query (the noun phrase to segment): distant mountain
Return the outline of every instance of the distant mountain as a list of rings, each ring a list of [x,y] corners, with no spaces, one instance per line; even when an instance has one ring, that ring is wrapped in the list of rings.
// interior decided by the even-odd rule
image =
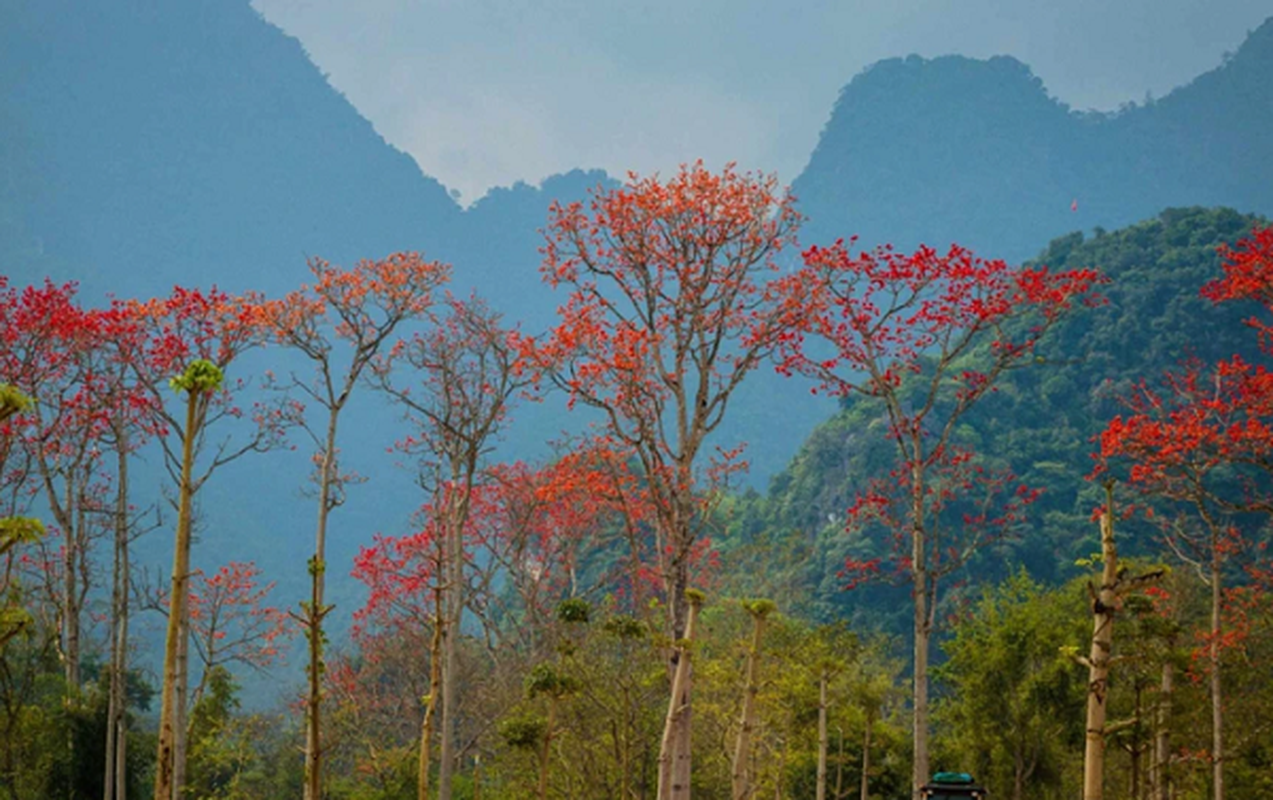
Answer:
[[[165,292],[175,281],[277,291],[302,279],[306,254],[342,260],[445,240],[461,211],[438,182],[423,175],[410,157],[390,147],[312,65],[299,43],[261,19],[245,0],[121,0],[109,3],[5,1],[0,15],[0,107],[8,146],[1,168],[11,177],[3,216],[17,219],[25,239],[3,243],[10,275],[39,278],[55,264],[57,277],[79,277],[90,291],[112,290],[125,295]]]
[[[957,241],[985,255],[1020,260],[1032,256],[1039,243],[1079,228],[1116,227],[1152,216],[1164,207],[1206,204],[1266,214],[1273,212],[1273,71],[1273,19],[1261,25],[1226,63],[1159,100],[1108,114],[1074,112],[1048,94],[1041,80],[1015,58],[1001,56],[982,61],[953,55],[929,60],[916,56],[880,61],[857,76],[843,89],[809,163],[792,187],[809,219],[805,241],[827,241],[856,234],[869,246],[887,241],[905,249],[922,242],[941,248]]]

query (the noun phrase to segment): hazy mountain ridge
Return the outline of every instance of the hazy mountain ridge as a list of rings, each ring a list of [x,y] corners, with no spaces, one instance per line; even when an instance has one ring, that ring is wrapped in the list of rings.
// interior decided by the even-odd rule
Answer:
[[[856,76],[842,91],[809,163],[793,187],[810,219],[805,238],[816,241],[857,233],[865,244],[889,242],[904,248],[923,242],[942,248],[954,240],[992,256],[1018,260],[1032,256],[1040,243],[1077,228],[1122,226],[1153,215],[1166,206],[1223,204],[1263,214],[1273,209],[1273,145],[1265,133],[1273,119],[1273,23],[1271,19],[1257,29],[1227,62],[1159,100],[1111,114],[1077,113],[1050,95],[1025,64],[1005,55],[982,61],[953,55],[928,60],[915,56],[881,61]]]

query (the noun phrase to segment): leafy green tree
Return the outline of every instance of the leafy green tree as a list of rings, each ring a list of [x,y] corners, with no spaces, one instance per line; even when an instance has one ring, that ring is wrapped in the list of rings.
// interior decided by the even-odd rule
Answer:
[[[990,789],[992,796],[1016,799],[1072,797],[1074,788],[1065,781],[1075,747],[1081,746],[1084,684],[1060,648],[1086,637],[1088,623],[1078,585],[1049,591],[1020,571],[995,588],[986,590],[980,600],[955,624],[952,638],[942,645],[949,660],[937,671],[945,690],[936,715],[942,735],[938,767],[972,772]]]

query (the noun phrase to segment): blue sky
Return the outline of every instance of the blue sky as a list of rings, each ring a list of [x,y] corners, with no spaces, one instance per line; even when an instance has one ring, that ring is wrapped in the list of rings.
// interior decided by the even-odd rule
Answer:
[[[493,185],[529,182],[576,167],[601,167],[614,174],[674,170],[679,163],[701,157],[714,168],[730,160],[793,180],[804,166],[840,88],[865,67],[882,58],[911,54],[1013,55],[1031,66],[1053,95],[1077,109],[1113,109],[1126,102],[1162,95],[1215,66],[1273,11],[1267,0],[845,0],[841,2],[699,0],[252,0],[257,11],[302,42],[318,66],[391,143],[412,155],[424,170],[472,202]]]

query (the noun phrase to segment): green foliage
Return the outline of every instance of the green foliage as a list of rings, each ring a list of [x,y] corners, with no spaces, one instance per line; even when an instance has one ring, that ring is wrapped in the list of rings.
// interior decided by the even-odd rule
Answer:
[[[216,390],[221,387],[224,379],[224,373],[217,365],[205,359],[196,359],[189,364],[181,375],[170,378],[169,384],[173,391],[180,393],[185,392],[189,394],[205,394]]]
[[[12,385],[6,384],[0,384],[0,422],[31,407],[33,401],[28,396]]]
[[[1082,639],[1091,622],[1086,618],[1081,585],[1048,591],[1020,571],[995,588],[985,591],[977,604],[955,624],[952,638],[942,646],[949,660],[937,671],[945,690],[934,713],[939,736],[934,763],[973,772],[995,797],[1014,797],[1014,786],[1028,787],[1027,796],[1042,798],[1073,797],[1074,754],[1082,749],[1086,678],[1060,650],[1065,644]]]
[[[584,624],[589,623],[591,611],[591,603],[581,598],[571,598],[561,602],[557,608],[557,619],[563,623]]]
[[[547,728],[547,722],[544,718],[536,716],[519,716],[503,720],[498,727],[500,737],[511,747],[523,749],[533,749],[539,746],[543,739]]]

